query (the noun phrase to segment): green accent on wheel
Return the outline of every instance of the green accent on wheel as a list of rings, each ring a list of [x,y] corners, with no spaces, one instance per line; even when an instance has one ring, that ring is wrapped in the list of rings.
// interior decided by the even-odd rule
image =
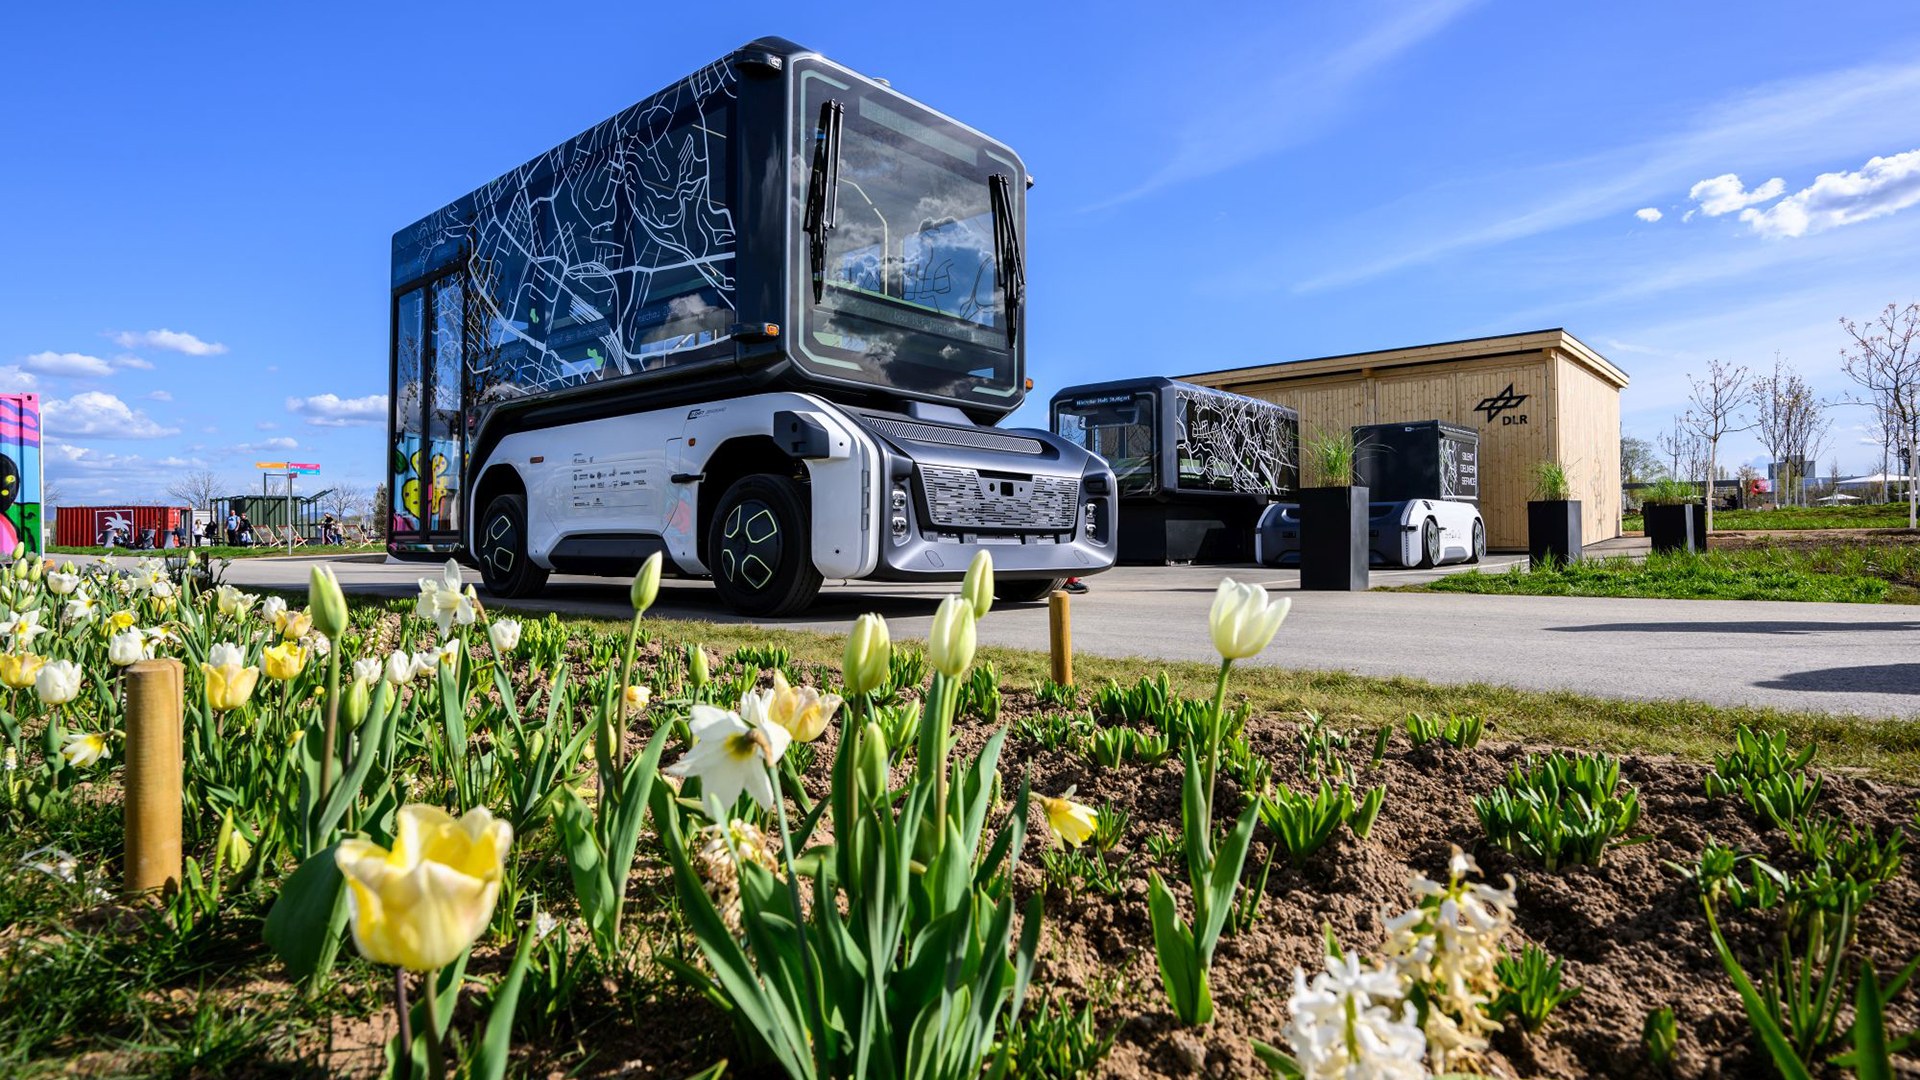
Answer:
[[[743,573],[747,581],[756,588],[764,588],[771,579],[773,574],[773,567],[764,562],[758,555],[749,555],[743,563]]]

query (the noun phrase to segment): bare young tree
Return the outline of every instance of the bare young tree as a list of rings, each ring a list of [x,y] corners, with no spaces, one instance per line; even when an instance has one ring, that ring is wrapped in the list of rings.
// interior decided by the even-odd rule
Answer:
[[[1660,457],[1653,444],[1642,438],[1626,435],[1623,430],[1621,438],[1621,482],[1626,484],[1641,483],[1653,479],[1661,469]]]
[[[167,495],[193,510],[210,510],[216,500],[233,494],[231,487],[211,471],[202,469],[179,475],[166,489]]]
[[[367,498],[362,488],[347,484],[340,484],[326,490],[319,498],[320,507],[325,512],[333,514],[336,519],[343,522],[357,517]]]
[[[1706,530],[1712,532],[1714,505],[1714,481],[1719,471],[1717,455],[1719,441],[1726,435],[1752,427],[1751,421],[1739,424],[1740,412],[1751,403],[1753,393],[1749,370],[1743,365],[1730,365],[1716,359],[1710,361],[1705,376],[1700,378],[1690,376],[1692,408],[1682,422],[1702,443],[1705,451],[1706,497]]]
[[[1752,388],[1756,427],[1768,452],[1770,461],[1778,464],[1776,502],[1791,501],[1797,480],[1804,484],[1806,477],[1800,474],[1808,469],[1802,463],[1810,460],[1809,443],[1814,441],[1815,429],[1825,426],[1824,403],[1817,398],[1811,387],[1780,354],[1776,353],[1772,372],[1757,379]]]
[[[1903,306],[1888,304],[1876,319],[1862,325],[1842,316],[1839,322],[1853,343],[1841,351],[1844,372],[1870,395],[1867,403],[1878,407],[1890,427],[1897,425],[1898,445],[1905,446],[1910,472],[1920,455],[1920,301]],[[1920,489],[1908,482],[1909,528],[1920,527]]]

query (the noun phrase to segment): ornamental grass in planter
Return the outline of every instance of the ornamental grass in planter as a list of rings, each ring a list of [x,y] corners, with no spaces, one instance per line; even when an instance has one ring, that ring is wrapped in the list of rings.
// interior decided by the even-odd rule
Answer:
[[[1655,551],[1705,550],[1706,538],[1702,520],[1704,505],[1698,502],[1699,496],[1692,483],[1672,478],[1662,478],[1646,488],[1642,494],[1644,529]]]
[[[1310,473],[1317,483],[1300,491],[1301,542],[1301,588],[1306,590],[1365,591],[1369,586],[1369,488],[1355,484],[1356,445],[1350,428],[1320,433],[1307,442],[1305,458]]]
[[[1563,564],[1583,558],[1582,502],[1571,498],[1571,484],[1566,468],[1555,460],[1542,460],[1533,465],[1534,497],[1528,504],[1528,531],[1530,559],[1533,565]]]

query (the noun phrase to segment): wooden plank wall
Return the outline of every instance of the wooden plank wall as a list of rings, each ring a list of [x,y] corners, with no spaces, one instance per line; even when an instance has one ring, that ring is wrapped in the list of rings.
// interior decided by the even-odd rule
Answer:
[[[1575,497],[1582,501],[1584,542],[1592,543],[1618,535],[1621,509],[1619,392],[1567,356],[1556,356],[1555,383],[1558,458],[1568,470]]]
[[[1495,549],[1526,549],[1526,503],[1533,493],[1532,465],[1553,455],[1567,462],[1576,477],[1576,494],[1583,502],[1585,540],[1590,543],[1618,533],[1618,390],[1555,350],[1544,352],[1453,362],[1400,373],[1361,371],[1295,380],[1221,385],[1223,389],[1278,402],[1299,410],[1303,438],[1328,426],[1400,422],[1438,419],[1475,428],[1481,435],[1481,509],[1487,523],[1489,546]],[[1525,399],[1491,418],[1478,407],[1489,400],[1508,396]]]

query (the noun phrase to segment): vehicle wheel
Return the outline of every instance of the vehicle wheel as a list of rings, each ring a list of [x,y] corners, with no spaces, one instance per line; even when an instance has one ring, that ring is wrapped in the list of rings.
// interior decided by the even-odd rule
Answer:
[[[1011,604],[1033,603],[1046,600],[1052,592],[1062,587],[1067,579],[1061,578],[1043,579],[996,580],[994,594],[996,600]]]
[[[1421,535],[1421,556],[1418,568],[1430,568],[1436,566],[1441,557],[1441,539],[1440,532],[1436,519],[1426,518],[1422,526]]]
[[[1477,517],[1472,525],[1471,552],[1468,562],[1477,563],[1481,562],[1486,553],[1486,542],[1484,522]]]
[[[484,585],[492,595],[508,598],[523,598],[539,594],[548,580],[548,571],[536,565],[527,554],[527,520],[525,497],[518,494],[503,494],[492,499],[483,515],[476,539],[474,555],[481,571]]]
[[[736,481],[720,499],[707,532],[707,564],[724,602],[736,613],[758,617],[784,616],[807,608],[819,592],[823,578],[811,561],[809,515],[805,496],[792,481],[772,474],[753,474]]]

